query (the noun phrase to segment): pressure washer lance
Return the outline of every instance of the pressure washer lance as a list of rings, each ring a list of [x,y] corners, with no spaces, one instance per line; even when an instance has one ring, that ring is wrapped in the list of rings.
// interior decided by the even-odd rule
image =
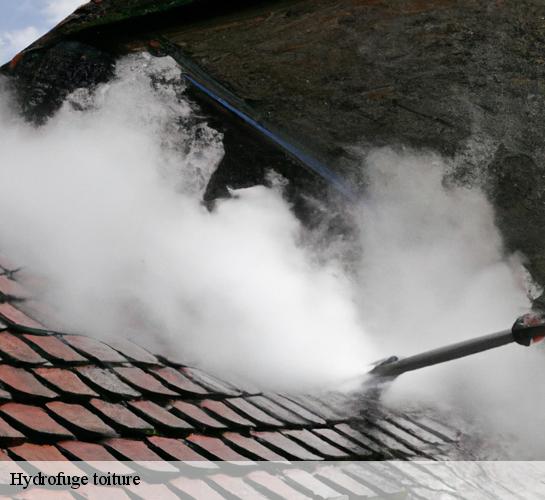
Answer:
[[[401,359],[395,356],[379,361],[369,373],[373,377],[368,381],[378,383],[387,382],[406,372],[464,357],[513,343],[528,346],[535,344],[545,338],[545,313],[530,312],[518,318],[511,329],[498,332],[484,336],[450,345]]]

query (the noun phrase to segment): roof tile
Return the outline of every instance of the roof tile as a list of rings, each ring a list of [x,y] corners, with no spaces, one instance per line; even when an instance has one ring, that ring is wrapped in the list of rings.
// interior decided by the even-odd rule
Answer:
[[[119,338],[108,342],[108,345],[132,361],[137,363],[149,365],[156,365],[160,364],[157,358],[152,354],[143,348],[128,340],[123,338]]]
[[[284,475],[287,479],[289,483],[301,488],[306,492],[318,498],[329,499],[338,499],[343,497],[343,495],[315,477],[314,475],[306,471],[298,469],[289,468],[284,471]]]
[[[377,472],[378,471],[372,469],[367,462],[364,466],[360,466],[356,463],[351,463],[346,465],[345,472],[359,480],[363,480],[370,487],[379,493],[379,495],[398,495],[403,492],[403,488],[389,477]]]
[[[147,438],[153,449],[157,450],[164,455],[168,457],[169,460],[180,461],[186,461],[205,462],[208,460],[205,458],[179,439],[175,439],[155,436]]]
[[[125,488],[131,493],[131,497],[133,498],[145,500],[179,500],[179,496],[172,491],[166,484],[152,484],[142,481],[137,485],[126,486]],[[174,472],[170,470],[164,470],[161,466],[161,464],[157,464],[155,468],[158,469],[157,472]],[[154,465],[148,462],[146,465]],[[164,464],[168,466],[170,464]]]
[[[26,328],[34,329],[45,330],[45,327],[41,324],[28,316],[18,309],[12,305],[8,303],[2,303],[0,306],[0,315],[7,321],[15,326]]]
[[[300,405],[326,420],[331,422],[343,420],[333,409],[326,405],[320,400],[316,399],[309,395],[290,395],[286,394],[282,396]]]
[[[19,459],[26,461],[69,461],[54,445],[41,445],[26,443],[16,447],[9,448],[9,452],[14,455]]]
[[[39,488],[32,488],[34,489],[24,491],[17,494],[17,500],[34,500],[38,499],[43,500],[74,500],[74,496],[72,496],[69,492],[65,491],[54,490],[50,490]]]
[[[213,457],[217,460],[228,461],[251,461],[248,457],[241,455],[226,444],[219,438],[207,436],[199,434],[192,434],[185,439]]]
[[[166,429],[170,432],[174,432],[178,434],[185,434],[188,429],[194,429],[192,425],[176,416],[164,408],[151,401],[142,401],[129,402],[130,407],[145,419],[153,423],[160,428]]]
[[[74,435],[54,420],[41,408],[34,406],[15,403],[6,403],[0,407],[0,412],[5,416],[9,423],[26,434],[31,437],[37,437],[40,439],[72,439]]]
[[[27,334],[23,335],[26,340],[37,346],[44,356],[56,362],[74,363],[84,362],[88,360],[82,356],[56,337],[52,335],[34,335]]]
[[[25,441],[25,436],[20,432],[15,429],[11,426],[4,420],[0,418],[0,444],[3,446],[13,446],[21,443]]]
[[[348,453],[328,443],[315,434],[305,429],[303,430],[291,430],[283,431],[283,434],[292,438],[304,446],[312,449],[323,456],[332,459],[340,459],[349,457]]]
[[[451,442],[458,440],[459,436],[459,432],[456,430],[427,416],[419,416],[417,421],[419,425],[426,428],[428,430],[446,441]]]
[[[240,391],[239,391],[228,383],[221,381],[215,377],[196,368],[188,367],[182,367],[180,371],[194,381],[208,389],[211,393],[232,396],[236,396],[240,395]]]
[[[326,420],[318,415],[310,411],[299,404],[283,396],[278,394],[273,393],[271,394],[267,394],[267,398],[271,399],[278,404],[286,408],[292,412],[300,416],[304,419],[315,424],[320,425],[326,425]]]
[[[209,480],[212,481],[222,489],[226,491],[227,495],[243,500],[267,500],[267,497],[262,494],[243,480],[242,478],[225,474],[216,474],[209,477]]]
[[[44,399],[51,399],[57,397],[57,394],[46,387],[42,384],[29,372],[24,369],[2,364],[0,364],[0,379],[4,385],[8,387],[10,391],[15,392],[21,395],[28,397]]]
[[[64,441],[56,444],[66,456],[74,460],[79,460],[89,462],[111,462],[116,461],[116,464],[105,464],[95,463],[92,467],[105,473],[110,472],[114,472],[120,474],[131,474],[135,472],[122,462],[118,461],[105,447],[100,444],[78,441]]]
[[[257,470],[258,471],[253,471],[247,475],[246,479],[247,481],[267,490],[271,495],[288,500],[310,500],[310,497],[304,494],[290,486],[278,476],[275,476],[265,471]]]
[[[336,489],[340,489],[349,494],[349,497],[377,497],[376,493],[372,490],[352,477],[343,472],[339,467],[324,467],[319,469],[316,474],[317,478],[321,479],[330,484]]]
[[[127,359],[119,353],[104,343],[86,336],[74,335],[63,335],[62,338],[72,347],[86,356],[104,363],[108,363],[127,362]]]
[[[21,284],[5,275],[0,275],[0,293],[13,298],[24,299],[30,298],[30,294],[28,292]]]
[[[389,433],[385,432],[382,428],[369,422],[365,426],[366,435],[375,440],[383,448],[389,450],[395,454],[403,456],[414,456],[415,453],[396,437],[392,437]]]
[[[381,448],[376,442],[370,439],[366,436],[346,423],[334,425],[334,427],[336,430],[369,449],[376,455],[382,456],[383,455],[388,454],[386,450]]]
[[[193,382],[186,376],[179,371],[171,367],[164,367],[160,368],[154,368],[149,371],[157,376],[170,388],[184,394],[192,396],[197,395],[205,395],[209,393],[205,388]]]
[[[422,440],[430,444],[438,445],[443,444],[446,440],[435,433],[405,417],[398,416],[389,420],[392,422],[392,423],[402,428],[408,432],[416,436]]]
[[[126,382],[135,387],[144,394],[150,394],[155,396],[166,397],[177,396],[178,394],[167,388],[156,378],[137,367],[132,366],[130,367],[120,367],[114,368],[115,373]]]
[[[182,401],[176,401],[172,403],[172,407],[171,411],[178,414],[183,418],[189,421],[197,427],[201,428],[224,429],[227,427],[223,424],[209,415],[199,407],[193,404]]]
[[[68,369],[58,368],[50,368],[42,367],[34,370],[34,373],[49,384],[54,386],[56,390],[66,396],[87,397],[94,397],[99,395],[89,387],[74,373]]]
[[[92,387],[98,391],[104,391],[111,396],[118,397],[132,398],[141,396],[141,394],[120,380],[114,373],[109,370],[96,367],[80,367],[76,369],[77,373],[83,377]]]
[[[8,359],[16,363],[35,364],[42,364],[47,361],[24,342],[23,342],[19,336],[16,336],[8,332],[0,333],[0,352],[4,358]]]
[[[245,399],[241,398],[232,398],[225,400],[230,406],[232,406],[253,420],[265,426],[280,427],[284,425],[280,421],[269,415]]]
[[[251,435],[266,445],[272,447],[277,452],[286,456],[291,459],[300,460],[323,460],[323,458],[310,452],[291,439],[278,432],[262,432],[252,431]]]
[[[116,438],[106,440],[103,444],[116,455],[121,456],[123,460],[128,460],[136,462],[145,462],[145,464],[134,464],[155,472],[178,472],[178,470],[167,462],[163,461],[160,456],[150,449],[144,441]]]
[[[369,457],[374,454],[368,449],[361,446],[354,441],[349,439],[345,436],[341,434],[333,429],[327,428],[321,429],[313,429],[313,432],[324,438],[330,442],[341,448],[349,451],[350,453],[359,457]]]
[[[75,434],[84,436],[88,438],[105,437],[113,437],[117,436],[116,432],[99,418],[84,407],[78,404],[70,404],[57,401],[46,404],[46,408],[51,412],[69,429]]]
[[[221,401],[211,400],[205,400],[199,403],[201,407],[206,409],[211,412],[217,417],[229,423],[230,427],[252,428],[257,426],[256,424],[240,415]]]
[[[286,458],[276,453],[270,449],[264,446],[252,437],[247,437],[234,432],[226,432],[222,437],[230,444],[237,448],[242,450],[242,453],[257,460],[276,461],[286,461]]]
[[[197,500],[203,499],[210,500],[225,500],[225,497],[221,495],[206,482],[201,479],[191,479],[183,477],[170,480],[170,483],[173,487],[184,495],[184,498],[189,498]]]
[[[271,400],[261,395],[248,397],[247,400],[263,410],[268,414],[273,416],[283,422],[298,426],[308,425],[309,421],[305,420],[300,416],[290,411]]]
[[[116,429],[131,434],[150,434],[154,432],[153,426],[136,415],[126,407],[121,404],[110,403],[100,399],[94,399],[89,402],[97,412],[98,411],[104,420]]]

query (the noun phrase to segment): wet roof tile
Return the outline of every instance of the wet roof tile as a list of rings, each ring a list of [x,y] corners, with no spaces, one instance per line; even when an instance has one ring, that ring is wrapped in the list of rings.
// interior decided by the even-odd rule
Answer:
[[[219,419],[227,422],[231,427],[252,428],[256,427],[255,423],[242,416],[240,413],[236,412],[221,401],[211,400],[204,400],[199,403],[201,407],[206,409],[212,413]]]
[[[154,432],[154,428],[152,424],[145,421],[121,404],[112,403],[99,399],[92,399],[90,403],[94,409],[98,412],[105,421],[115,429],[121,432],[129,434],[150,434]]]
[[[229,495],[242,500],[267,500],[267,497],[262,494],[246,482],[241,477],[230,476],[226,474],[217,474],[209,477],[209,480],[212,481]]]
[[[132,342],[125,339],[119,338],[108,342],[108,345],[125,356],[127,358],[134,362],[147,365],[158,365],[159,363],[158,359],[152,354],[146,350]]]
[[[238,433],[232,432],[227,432],[221,437],[232,446],[241,450],[242,453],[257,460],[276,461],[285,461],[286,457],[280,455],[260,443],[255,438],[244,436]]]
[[[29,397],[36,399],[51,399],[57,397],[57,394],[46,387],[37,380],[31,373],[24,369],[2,364],[0,364],[0,379],[4,385],[8,387],[9,390],[18,394],[19,395]]]
[[[58,401],[47,403],[46,407],[51,412],[60,420],[65,427],[75,434],[89,438],[116,437],[117,433],[97,416],[81,405],[77,404],[70,404]]]
[[[167,456],[169,460],[180,461],[206,461],[208,460],[186,444],[180,439],[166,438],[164,437],[154,436],[147,439],[153,449],[157,451],[163,455]]]
[[[220,494],[208,484],[208,483],[201,479],[191,479],[183,477],[170,480],[170,483],[173,487],[184,495],[184,498],[188,498],[198,500],[202,499],[211,500],[225,500],[225,497]]]
[[[8,332],[0,333],[0,354],[6,359],[16,363],[33,364],[42,364],[46,362],[46,360],[24,342],[21,338]]]
[[[279,477],[271,474],[266,471],[259,470],[249,473],[246,477],[246,479],[249,483],[254,484],[263,489],[267,490],[268,493],[277,497],[287,500],[310,500],[310,497],[304,494],[290,486],[283,480]]]
[[[157,376],[170,388],[177,391],[182,394],[186,394],[191,396],[196,395],[207,395],[208,391],[203,387],[195,383],[179,371],[171,367],[163,367],[159,368],[152,368],[150,372]]]
[[[322,456],[332,459],[340,459],[349,457],[348,453],[330,444],[316,435],[305,429],[301,430],[289,430],[283,431],[283,434],[297,441],[304,446],[313,450]]]
[[[305,420],[314,424],[319,425],[326,425],[326,420],[318,415],[310,411],[299,404],[279,394],[272,393],[265,395],[279,405],[286,408],[297,415],[301,416]]]
[[[407,418],[399,416],[389,418],[391,423],[396,425],[400,427],[406,431],[416,436],[421,440],[430,444],[437,445],[443,444],[447,441],[436,433],[426,429],[421,426],[416,424],[411,420]]]
[[[284,424],[277,419],[266,413],[244,398],[232,398],[225,400],[230,406],[234,407],[237,411],[241,412],[246,416],[264,426],[278,427],[282,427]]]
[[[72,335],[63,335],[62,338],[72,347],[79,352],[86,356],[101,362],[104,363],[108,363],[127,362],[127,359],[118,352],[104,343],[86,336]]]
[[[263,410],[268,414],[273,416],[282,422],[298,426],[308,425],[310,421],[304,420],[301,416],[294,413],[281,406],[275,402],[263,396],[259,395],[257,396],[252,396],[247,398],[248,401]]]
[[[8,322],[15,326],[19,326],[25,328],[44,330],[45,328],[43,325],[28,316],[18,309],[12,305],[8,303],[2,303],[0,306],[0,316],[4,318]]]
[[[141,401],[134,401],[129,403],[130,408],[132,409],[145,419],[151,422],[158,427],[178,435],[187,433],[187,431],[193,429],[193,426],[186,421],[176,416],[164,408],[153,402],[143,400]]]
[[[207,436],[200,434],[192,434],[185,439],[206,453],[207,453],[217,460],[232,461],[249,461],[249,457],[243,455],[237,452],[225,443],[219,438]]]
[[[188,367],[184,367],[180,369],[182,373],[188,376],[192,380],[203,386],[213,393],[230,396],[239,396],[241,392],[229,384],[221,381],[215,377],[196,368]]]
[[[83,377],[85,381],[91,385],[91,387],[99,392],[106,392],[109,396],[128,398],[132,398],[141,396],[140,393],[122,381],[110,370],[91,366],[89,366],[76,368],[76,372]]]
[[[346,423],[334,425],[334,428],[342,434],[343,434],[367,448],[377,455],[380,455],[386,452],[375,442],[366,436]]]
[[[261,442],[266,446],[269,446],[279,453],[286,456],[291,459],[300,460],[323,460],[323,457],[317,455],[309,451],[301,446],[293,440],[284,435],[279,432],[274,431],[252,431],[251,435]]]
[[[181,401],[173,401],[171,411],[177,414],[197,427],[203,429],[225,429],[226,425],[220,422],[209,415],[197,405]]]
[[[74,373],[68,369],[60,368],[41,367],[34,369],[34,373],[39,377],[54,387],[56,391],[66,396],[81,397],[98,397],[98,394],[88,386]]]
[[[326,440],[358,457],[369,457],[374,454],[368,449],[361,446],[354,441],[334,430],[329,428],[322,428],[320,429],[312,429],[314,433],[318,434],[321,438],[325,438]]]
[[[403,457],[415,456],[415,452],[405,444],[399,440],[398,436],[393,437],[389,433],[384,431],[381,427],[376,424],[370,423],[365,423],[365,434],[376,441],[375,442],[381,444],[378,446],[385,447]]]
[[[438,436],[442,439],[448,442],[453,442],[457,440],[459,436],[459,431],[448,426],[432,418],[427,416],[422,415],[418,417],[418,425],[424,428]],[[416,422],[412,418],[411,421]]]
[[[34,345],[38,347],[38,349],[44,356],[53,361],[65,363],[78,363],[87,361],[87,359],[82,356],[66,344],[54,336],[52,335],[36,335],[26,334],[22,336]]]
[[[156,378],[137,367],[131,366],[133,367],[120,367],[114,368],[115,373],[122,379],[142,393],[154,396],[166,397],[177,396],[178,394],[166,387]]]
[[[74,437],[72,433],[50,417],[43,409],[38,407],[24,404],[14,403],[6,403],[0,407],[0,411],[9,423],[21,431],[26,435],[33,438],[44,439],[71,439]]]
[[[123,459],[138,462],[145,462],[144,467],[151,471],[160,472],[171,472],[175,473],[179,471],[170,464],[163,461],[160,456],[150,449],[144,441],[119,438],[107,439],[103,444],[111,451]]]

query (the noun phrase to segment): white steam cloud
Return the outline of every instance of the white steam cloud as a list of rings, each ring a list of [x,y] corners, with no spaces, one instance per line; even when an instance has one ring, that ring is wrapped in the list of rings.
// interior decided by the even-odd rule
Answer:
[[[405,355],[509,327],[529,306],[524,273],[517,257],[505,257],[492,208],[480,190],[446,185],[447,163],[436,155],[386,149],[373,152],[363,161],[369,185],[364,201],[353,210],[359,225],[358,257],[347,264],[309,245],[306,233],[277,188],[256,187],[235,192],[232,199],[221,201],[211,214],[199,202],[205,183],[223,155],[221,136],[195,119],[192,108],[181,96],[178,68],[171,60],[134,56],[119,62],[115,81],[99,87],[93,94],[78,90],[46,126],[35,129],[12,115],[6,95],[0,101],[0,240],[3,252],[45,276],[45,298],[70,329],[105,338],[128,336],[156,351],[173,352],[190,363],[277,389],[304,389],[332,384],[361,375],[366,364],[389,354]],[[544,374],[542,351],[511,346],[486,354],[401,376],[386,395],[395,406],[426,402],[454,407],[475,425],[493,436],[482,456],[524,458],[538,456],[545,448],[545,438],[537,438],[545,403],[540,382]]]
[[[0,181],[5,195],[0,198],[0,238],[5,253],[43,274],[47,282],[45,299],[54,306],[70,329],[104,337],[127,335],[157,351],[162,348],[192,363],[278,387],[319,385],[359,374],[365,364],[376,357],[364,335],[355,304],[352,286],[335,261],[319,265],[312,251],[299,243],[304,231],[278,190],[257,187],[236,192],[233,199],[221,201],[211,214],[199,202],[207,180],[222,156],[221,136],[203,124],[191,124],[192,109],[184,100],[179,101],[179,70],[172,60],[137,57],[119,63],[116,81],[100,87],[93,96],[79,90],[70,99],[81,112],[68,103],[46,126],[35,130],[3,110],[0,126]]]

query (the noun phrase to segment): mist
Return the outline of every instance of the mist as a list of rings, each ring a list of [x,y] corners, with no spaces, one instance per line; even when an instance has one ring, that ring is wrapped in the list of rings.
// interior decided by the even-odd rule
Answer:
[[[360,381],[369,363],[393,354],[402,356],[511,327],[516,317],[530,308],[529,283],[522,256],[505,253],[492,206],[478,185],[469,189],[447,181],[455,163],[430,152],[385,148],[362,154],[359,166],[366,174],[366,191],[363,200],[351,209],[357,228],[350,259],[342,259],[343,252],[311,244],[321,238],[309,236],[282,195],[282,182],[235,191],[210,212],[200,202],[205,184],[223,156],[222,135],[210,128],[184,96],[178,68],[171,59],[137,55],[119,61],[115,80],[92,91],[77,90],[45,126],[34,128],[15,115],[7,88],[0,97],[0,251],[26,268],[22,276],[38,276],[27,283],[34,295],[53,310],[63,330],[82,333],[106,340],[122,336],[164,354],[225,376],[246,380],[265,388],[297,391],[340,386],[348,380]],[[385,393],[386,402],[398,408],[427,404],[444,408],[490,438],[484,457],[538,457],[545,448],[545,438],[536,438],[545,403],[538,381],[544,376],[543,350],[509,347],[401,376]]]

